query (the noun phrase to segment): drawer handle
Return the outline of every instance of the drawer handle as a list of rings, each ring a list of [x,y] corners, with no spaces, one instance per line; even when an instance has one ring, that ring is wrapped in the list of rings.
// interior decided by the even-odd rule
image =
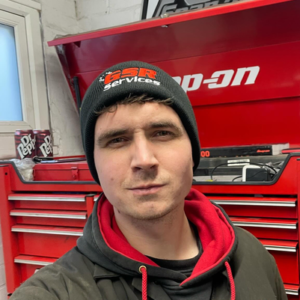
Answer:
[[[254,206],[265,206],[284,207],[296,207],[296,202],[291,202],[267,201],[242,201],[224,200],[216,200],[210,199],[215,203],[221,205],[235,205]]]
[[[83,196],[82,198],[76,197],[67,197],[69,198],[63,197],[57,197],[39,196],[10,196],[9,195],[8,200],[17,201],[49,201],[58,202],[56,201],[63,202],[85,202],[85,198]]]
[[[10,215],[13,216],[31,217],[51,218],[56,218],[73,219],[86,219],[86,215],[80,215],[62,214],[58,214],[40,213],[34,213],[16,212],[10,212]]]
[[[291,202],[267,201],[244,201],[224,200],[218,200],[210,199],[210,200],[219,205],[231,205],[250,206],[261,206],[280,207],[296,207],[296,202]]]
[[[297,251],[296,247],[280,246],[268,245],[264,245],[265,248],[270,251],[274,251],[291,252],[295,252],[293,253],[297,252]]]
[[[46,234],[63,235],[77,236],[81,236],[84,234],[81,232],[64,231],[56,230],[50,230],[36,229],[18,228],[12,228],[11,231],[14,232],[32,233]]]
[[[25,264],[36,265],[40,265],[44,266],[52,264],[51,262],[40,261],[36,261],[21,259],[14,259],[14,262],[17,263]]]
[[[283,229],[297,229],[297,225],[295,224],[285,224],[267,223],[263,223],[249,222],[245,222],[233,221],[233,224],[237,226],[250,227],[259,227]]]
[[[299,291],[298,290],[286,289],[285,290],[286,294],[289,295],[293,295],[298,296],[299,295]]]

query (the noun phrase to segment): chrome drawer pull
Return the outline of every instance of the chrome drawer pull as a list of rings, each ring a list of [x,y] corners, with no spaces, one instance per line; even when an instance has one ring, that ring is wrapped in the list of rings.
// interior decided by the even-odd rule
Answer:
[[[282,246],[266,245],[263,246],[268,250],[273,251],[291,252],[292,252],[296,253],[297,251],[296,247]]]
[[[276,201],[252,201],[248,200],[244,201],[224,200],[218,200],[210,199],[210,200],[219,205],[231,205],[250,206],[262,206],[281,207],[296,207],[296,202],[288,202],[280,201],[282,202]]]
[[[85,202],[85,198],[83,197],[58,197],[50,196],[52,197],[44,196],[10,196],[9,195],[8,200],[19,201],[42,201],[67,202]]]
[[[21,259],[14,259],[14,262],[17,263],[25,264],[36,265],[40,265],[44,266],[52,264],[51,262],[40,261],[36,261]]]
[[[59,214],[41,213],[36,213],[14,212],[10,212],[10,215],[13,216],[31,217],[51,218],[56,218],[73,219],[86,219],[86,215],[79,215],[63,214]]]
[[[57,230],[51,230],[37,229],[19,228],[12,228],[11,231],[14,232],[32,233],[46,234],[63,235],[77,236],[81,236],[84,234],[81,232],[63,231]]]
[[[259,227],[264,228],[262,227],[269,228],[286,229],[297,229],[297,225],[295,224],[288,224],[268,223],[262,223],[250,222],[246,222],[232,221],[234,225],[238,226],[249,227]]]
[[[299,291],[290,289],[285,289],[286,294],[289,295],[293,295],[298,296],[299,295]]]

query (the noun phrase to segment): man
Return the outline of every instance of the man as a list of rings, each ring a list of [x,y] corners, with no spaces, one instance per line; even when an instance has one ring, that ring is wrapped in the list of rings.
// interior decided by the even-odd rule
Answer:
[[[78,241],[77,246],[52,265],[42,269],[27,281],[12,295],[11,299],[50,300],[64,299],[143,300],[149,299],[166,300],[172,299],[203,300],[264,300],[287,299],[280,276],[273,258],[251,234],[232,225],[227,215],[198,191],[191,189],[194,169],[198,167],[200,149],[196,121],[188,98],[179,85],[167,74],[155,66],[134,61],[119,64],[110,68],[98,76],[86,92],[81,111],[81,123],[83,142],[88,164],[95,181],[101,184],[104,193],[100,196],[84,229],[84,234]]]

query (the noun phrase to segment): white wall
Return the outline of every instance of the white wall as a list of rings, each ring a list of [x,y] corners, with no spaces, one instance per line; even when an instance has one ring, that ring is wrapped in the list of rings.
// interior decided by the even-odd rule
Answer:
[[[48,95],[50,113],[51,129],[54,139],[54,154],[62,156],[65,155],[75,155],[83,153],[81,142],[79,122],[79,118],[75,104],[64,76],[54,47],[48,47],[47,42],[54,39],[56,35],[63,35],[72,34],[120,25],[140,20],[142,12],[142,4],[143,0],[32,0],[41,3],[42,7],[41,18],[41,25],[43,37]],[[7,294],[6,290],[3,253],[1,230],[0,233],[0,300],[7,300]],[[15,153],[14,142],[13,136],[8,135],[0,138],[0,144],[5,145],[5,152],[0,152],[0,157],[4,153],[6,157],[14,157]],[[20,2],[28,0],[14,0]]]
[[[110,27],[138,21],[141,19],[142,11],[142,6],[143,0],[76,0],[77,12],[78,23],[80,32],[88,31]]]

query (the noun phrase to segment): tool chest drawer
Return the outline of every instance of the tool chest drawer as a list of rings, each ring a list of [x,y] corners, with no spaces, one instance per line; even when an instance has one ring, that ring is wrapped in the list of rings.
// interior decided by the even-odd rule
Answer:
[[[234,225],[241,227],[250,232],[258,238],[266,239],[285,240],[290,240],[297,241],[298,239],[297,220],[272,219],[262,218],[246,218],[230,217],[230,218]]]
[[[19,254],[25,255],[36,256],[40,256],[56,258],[60,257],[76,245],[77,238],[82,235],[83,229],[81,228],[56,227],[46,226],[19,225],[14,225],[11,229],[12,232],[17,233],[18,245]]]
[[[299,285],[299,258],[298,260],[299,255],[298,242],[286,241],[270,240],[264,239],[260,239],[261,242],[265,247],[273,256],[275,259],[282,278],[285,283],[290,284]]]
[[[10,216],[14,216],[17,224],[24,224],[41,225],[56,226],[79,227],[84,227],[86,222],[87,216],[86,212],[74,211],[37,210],[21,209],[14,209],[10,211]]]
[[[229,216],[243,217],[244,216],[250,217],[254,217],[277,218],[296,219],[298,215],[297,206],[297,198],[286,198],[264,197],[245,197],[212,196],[207,196],[210,200],[219,205],[226,211]]]

